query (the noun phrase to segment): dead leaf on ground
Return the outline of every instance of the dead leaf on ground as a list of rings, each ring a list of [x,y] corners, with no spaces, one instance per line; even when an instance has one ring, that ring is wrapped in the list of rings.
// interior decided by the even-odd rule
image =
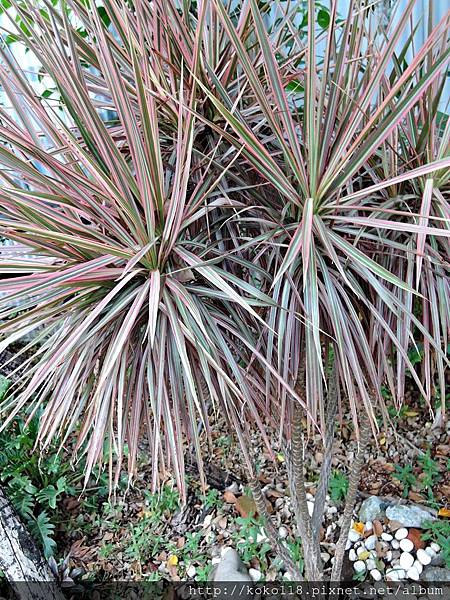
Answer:
[[[254,501],[251,497],[243,495],[238,498],[236,502],[236,508],[242,518],[247,518],[254,515],[257,511],[256,506]]]

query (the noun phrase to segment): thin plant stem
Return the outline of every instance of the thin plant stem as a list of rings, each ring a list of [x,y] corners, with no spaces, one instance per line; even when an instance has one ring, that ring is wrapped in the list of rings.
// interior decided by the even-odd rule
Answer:
[[[338,402],[338,378],[336,366],[334,364],[329,378],[327,414],[326,422],[325,441],[324,455],[320,473],[318,486],[315,498],[314,508],[312,518],[312,529],[314,537],[319,537],[321,524],[322,522],[331,471],[334,438],[335,420]]]
[[[334,565],[332,569],[331,580],[336,581],[340,580],[345,550],[346,545],[350,528],[353,511],[357,495],[366,447],[370,438],[371,430],[370,422],[367,418],[360,428],[360,438],[358,448],[355,459],[352,464],[349,480],[349,485],[343,515],[340,535],[336,545]]]
[[[265,530],[270,541],[279,556],[280,556],[284,563],[286,568],[296,581],[302,581],[303,577],[288,548],[282,542],[268,512],[266,502],[259,481],[255,478],[250,480],[249,484],[256,507],[259,514],[263,519]]]

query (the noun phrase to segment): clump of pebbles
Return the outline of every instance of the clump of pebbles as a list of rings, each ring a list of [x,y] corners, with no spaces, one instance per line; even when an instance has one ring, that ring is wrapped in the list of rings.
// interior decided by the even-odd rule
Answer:
[[[434,542],[427,544],[421,539],[421,529],[404,527],[397,523],[390,521],[375,520],[364,522],[353,522],[349,533],[347,545],[348,557],[353,564],[353,568],[356,574],[362,576],[370,576],[375,582],[384,579],[388,581],[400,581],[408,579],[419,582],[424,568],[435,560],[441,549],[439,545]]]

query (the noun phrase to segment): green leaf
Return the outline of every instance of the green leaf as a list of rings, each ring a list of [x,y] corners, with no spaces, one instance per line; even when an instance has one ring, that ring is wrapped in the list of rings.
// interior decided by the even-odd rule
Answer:
[[[317,18],[317,21],[319,25],[322,29],[327,29],[330,23],[330,14],[327,10],[323,8],[319,10]]]
[[[293,80],[286,85],[285,89],[290,92],[297,93],[303,92],[304,91],[304,87],[299,81],[295,80]]]
[[[48,558],[54,554],[54,550],[56,547],[56,543],[53,538],[54,536],[55,526],[50,521],[50,519],[46,511],[42,511],[36,518],[32,524],[32,528],[37,536],[42,542],[45,557]]]
[[[0,376],[0,402],[2,401],[5,396],[10,385],[10,383],[9,379],[1,375]]]
[[[0,14],[4,13],[3,12],[11,7],[11,2],[8,0],[0,0]]]

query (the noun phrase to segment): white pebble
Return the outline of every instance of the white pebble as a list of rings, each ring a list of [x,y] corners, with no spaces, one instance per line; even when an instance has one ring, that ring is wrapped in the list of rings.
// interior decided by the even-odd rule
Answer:
[[[366,522],[364,527],[365,531],[369,531],[373,529],[373,523],[370,521],[368,521]]]
[[[406,538],[408,534],[408,530],[405,528],[399,528],[395,533],[395,537],[398,541],[399,540]]]
[[[321,552],[321,557],[323,564],[326,564],[330,559],[330,555],[326,552]]]
[[[362,545],[363,546],[358,547],[356,551],[357,556],[359,557],[363,554],[367,552],[366,548]]]
[[[186,575],[191,579],[196,575],[196,568],[194,565],[190,565],[186,571]]]
[[[406,570],[413,566],[414,561],[414,557],[408,552],[403,552],[400,556],[400,558],[399,563],[402,568]]]
[[[430,546],[426,548],[425,547],[425,552],[433,559],[436,555],[436,553],[432,547]]]
[[[384,532],[381,535],[381,539],[385,541],[391,541],[393,540],[393,536],[391,534]]]
[[[392,560],[392,558],[393,554],[391,550],[387,551],[387,552],[385,557],[387,562],[391,562]]]
[[[348,539],[353,542],[355,542],[359,540],[360,538],[360,534],[356,531],[354,529],[350,529],[348,536]]]
[[[386,580],[389,581],[399,581],[398,570],[393,568],[391,568],[386,570]]]
[[[352,546],[352,541],[349,539],[348,538],[346,544],[345,549],[346,551],[350,549]],[[329,533],[327,528],[326,537],[328,537],[331,532],[331,528],[330,526],[330,531]]]
[[[366,566],[364,562],[364,561],[359,560],[354,563],[354,569],[356,573],[361,573],[365,571],[366,570]]]
[[[441,549],[441,548],[438,543],[432,542],[430,545],[431,548],[437,553],[439,553]]]
[[[250,577],[254,583],[260,580],[262,576],[262,574],[259,570],[251,568],[250,568],[248,572]]]
[[[400,542],[400,548],[405,552],[410,552],[414,549],[414,545],[412,541],[406,538],[403,538]]]
[[[367,550],[373,550],[375,547],[377,540],[377,536],[375,535],[370,535],[365,541],[365,546]]]
[[[310,493],[306,493],[306,496],[307,500],[314,500],[314,496]]]
[[[314,502],[310,501],[307,501],[307,504],[309,515],[312,516],[314,509]]]
[[[420,563],[425,566],[431,563],[431,558],[429,554],[422,549],[418,549],[417,552],[417,558]]]
[[[327,509],[327,514],[330,515],[336,514],[338,509],[334,506],[332,506]]]
[[[416,559],[413,565],[417,570],[419,574],[421,574],[423,570],[423,565],[417,560]]]
[[[415,566],[413,566],[407,570],[406,574],[408,578],[414,580],[414,581],[418,581],[420,577],[420,574]]]
[[[370,571],[370,574],[373,580],[375,581],[379,581],[382,579],[382,575],[380,571],[379,570],[375,568]]]
[[[357,556],[355,551],[352,547],[349,552],[349,559],[351,562],[355,562],[357,560]]]
[[[393,539],[391,543],[393,549],[396,550],[400,548],[400,544],[398,540],[394,539]]]
[[[376,563],[374,559],[372,558],[368,558],[366,562],[366,566],[369,571],[376,569]]]
[[[288,537],[288,530],[286,527],[282,526],[280,526],[279,531],[279,537],[282,539],[284,539]]]

